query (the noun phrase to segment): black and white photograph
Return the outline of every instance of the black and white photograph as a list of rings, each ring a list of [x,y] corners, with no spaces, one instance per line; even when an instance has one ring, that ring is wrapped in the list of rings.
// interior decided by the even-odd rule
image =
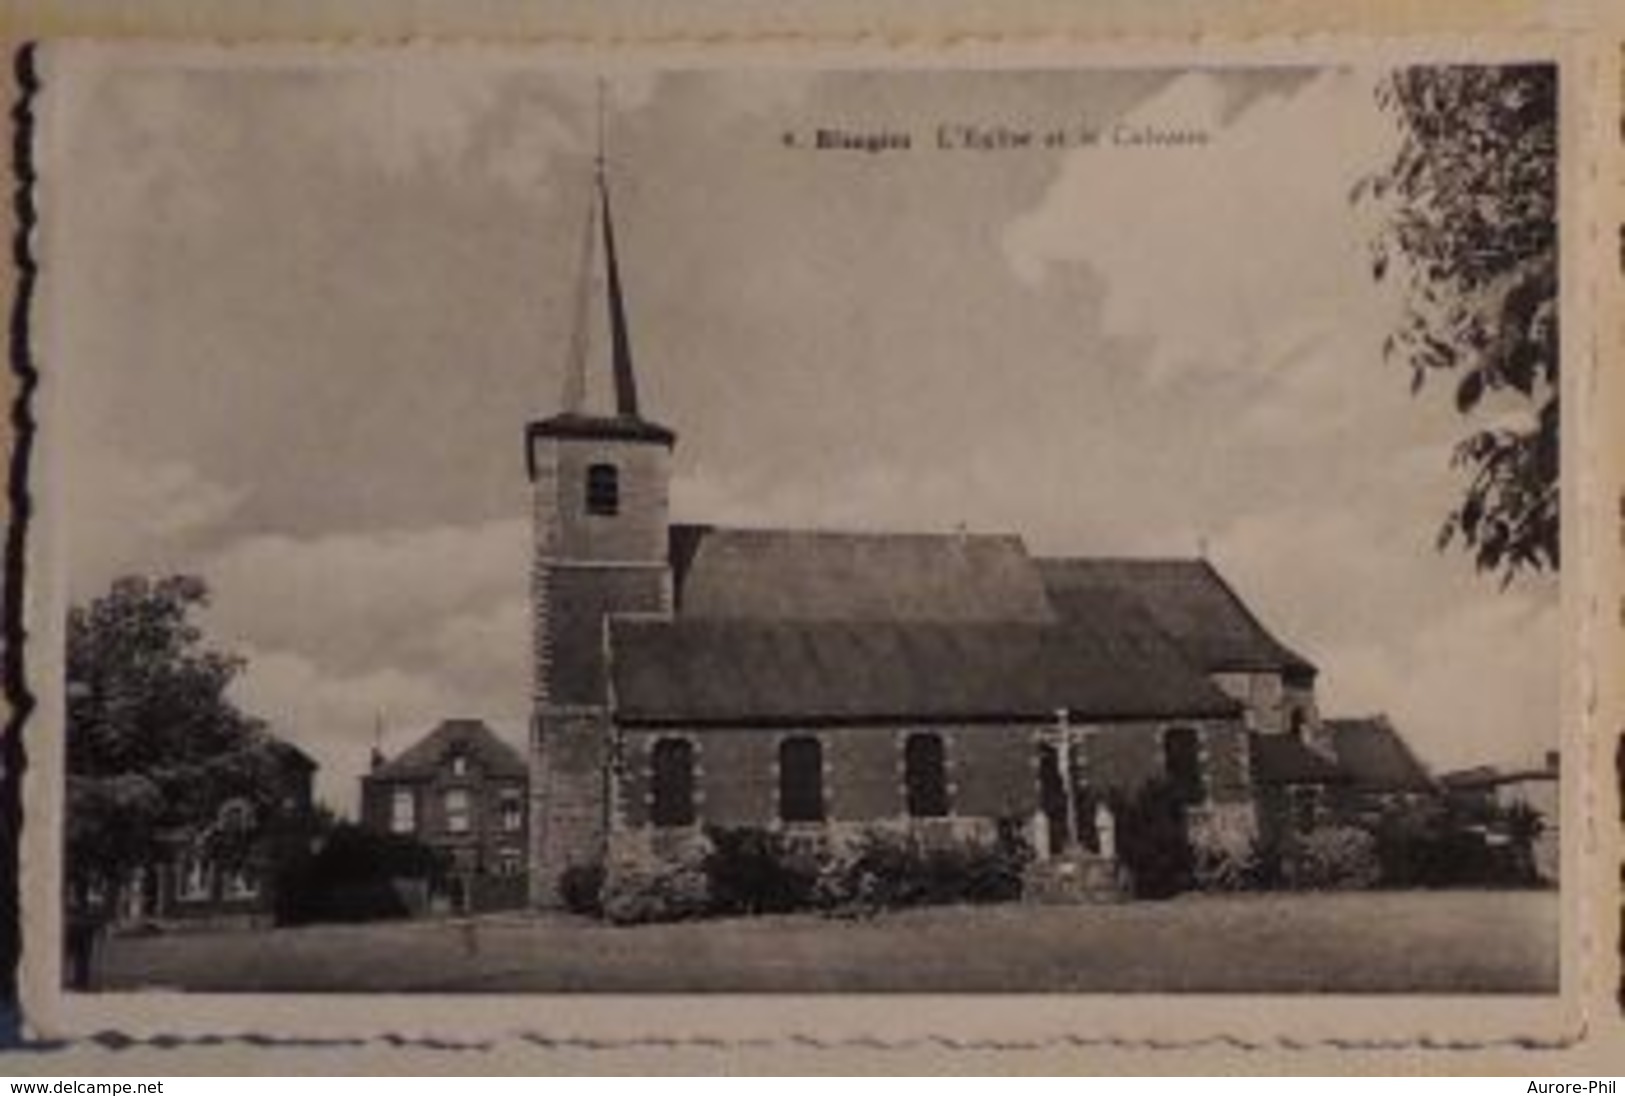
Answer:
[[[30,579],[59,668],[30,764],[60,772],[60,985],[67,994],[445,994],[1558,995],[1564,984],[1569,711],[1560,350],[1560,66],[1547,60],[1394,59],[975,66],[587,64],[513,50],[168,48],[81,43],[41,49],[31,101],[38,274],[31,333],[43,489]]]

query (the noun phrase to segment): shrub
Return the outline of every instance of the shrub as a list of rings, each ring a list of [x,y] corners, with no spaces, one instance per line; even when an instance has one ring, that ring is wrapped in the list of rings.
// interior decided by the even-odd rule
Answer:
[[[711,831],[712,851],[706,862],[713,911],[726,914],[749,914],[814,908],[841,915],[863,915],[886,909],[928,904],[1006,901],[1020,897],[1024,870],[1031,857],[1018,823],[1002,825],[995,841],[944,838],[933,840],[909,830],[872,829],[849,841],[799,840],[755,828]]]
[[[1266,875],[1260,847],[1256,842],[1246,850],[1238,850],[1229,846],[1203,846],[1195,849],[1192,871],[1192,881],[1199,890],[1217,892],[1230,892],[1261,888]]]
[[[1114,812],[1117,818],[1118,856],[1129,874],[1134,895],[1141,898],[1165,898],[1189,889],[1194,881],[1195,856],[1186,831],[1186,812],[1183,798],[1171,784],[1160,780],[1145,784],[1132,797],[1116,797]]]
[[[707,914],[712,906],[703,854],[670,859],[626,859],[613,863],[604,875],[601,887],[601,910],[604,917],[617,924],[634,924],[683,920]]]
[[[1456,885],[1478,873],[1484,843],[1464,828],[1441,816],[1425,815],[1419,812],[1389,811],[1378,820],[1374,833],[1382,884],[1393,887],[1442,887]]]
[[[782,835],[762,829],[745,827],[741,828],[712,828],[707,831],[710,849],[703,862],[712,911],[727,914],[751,914],[788,911],[812,905],[821,872],[816,853],[792,847]]]
[[[1281,876],[1285,885],[1294,889],[1366,889],[1376,885],[1381,876],[1375,837],[1362,828],[1346,825],[1330,825],[1316,828],[1289,841],[1284,847],[1281,864]]]
[[[1531,886],[1540,883],[1534,868],[1532,844],[1539,831],[1538,818],[1512,809],[1502,814],[1451,808],[1436,811],[1390,810],[1376,824],[1377,853],[1384,885],[1400,887],[1428,887]],[[1508,842],[1491,846],[1485,836],[1490,829],[1504,829]]]
[[[880,909],[955,902],[982,903],[1013,900],[1021,896],[1023,873],[1032,856],[1018,824],[1000,826],[998,837],[992,842],[970,838],[933,842],[911,832],[870,831],[851,848],[836,853],[827,860],[818,878],[817,897],[821,907],[839,912],[870,912]]]
[[[1186,832],[1193,851],[1192,881],[1197,888],[1206,891],[1231,892],[1256,887],[1259,873],[1258,854],[1260,841],[1256,814],[1250,805],[1221,804],[1187,812]]]
[[[381,834],[347,822],[334,826],[313,855],[280,859],[275,884],[275,920],[280,924],[297,924],[321,921],[354,922],[410,916],[413,910],[398,882],[415,880],[426,888],[440,877],[443,865],[433,850],[419,841],[399,835]]]
[[[560,896],[565,906],[570,912],[591,916],[599,916],[604,912],[603,895],[606,873],[602,864],[575,864],[565,869],[560,878]]]

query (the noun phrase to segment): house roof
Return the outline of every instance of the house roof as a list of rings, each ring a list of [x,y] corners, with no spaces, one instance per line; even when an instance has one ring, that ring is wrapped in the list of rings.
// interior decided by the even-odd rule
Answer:
[[[1292,735],[1255,733],[1250,736],[1251,771],[1254,781],[1260,784],[1273,785],[1342,783],[1350,778],[1335,762]]]
[[[1154,621],[1196,664],[1209,671],[1270,669],[1314,674],[1315,666],[1272,636],[1210,563],[1202,559],[1051,558],[1036,561],[1055,609],[1070,620],[1077,612],[1075,601],[1083,591],[1109,589],[1134,596]]]
[[[1429,791],[1435,786],[1431,776],[1387,718],[1381,715],[1361,718],[1324,720],[1324,729],[1339,765],[1347,772],[1354,787],[1368,791]]]
[[[676,524],[670,534],[677,615],[681,618],[773,622],[799,621],[1037,623],[1055,619],[1042,581],[1019,537],[1011,535],[861,533],[727,528]]]
[[[526,762],[513,748],[503,741],[481,720],[461,718],[445,720],[416,743],[368,774],[371,779],[398,780],[427,779],[439,771],[449,754],[460,747],[474,765],[489,775],[524,778],[529,774]]]
[[[1052,720],[1060,708],[1077,718],[1230,717],[1240,707],[1192,669],[1152,628],[1116,630],[1023,623],[954,623],[907,621],[764,621],[760,620],[611,618],[611,672],[617,720],[627,724],[801,725],[909,720],[979,721],[999,719]]]
[[[1454,789],[1463,789],[1492,787],[1503,780],[1502,774],[1493,766],[1481,765],[1465,769],[1445,773],[1440,776],[1439,783],[1447,788]]]
[[[1492,766],[1485,765],[1443,774],[1439,779],[1439,783],[1452,790],[1483,790],[1506,785],[1535,782],[1555,782],[1558,778],[1558,772],[1552,768],[1538,769],[1527,768],[1504,772]]]

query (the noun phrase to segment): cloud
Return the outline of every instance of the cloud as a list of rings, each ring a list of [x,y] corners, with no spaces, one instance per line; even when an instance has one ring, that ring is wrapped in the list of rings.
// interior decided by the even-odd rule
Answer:
[[[523,591],[530,529],[525,520],[503,520],[480,524],[337,533],[308,537],[268,534],[244,536],[204,563],[204,571],[216,592],[214,623],[228,634],[251,636],[266,647],[316,653],[332,664],[349,667],[367,666],[433,648],[440,623],[464,614],[483,612]]]
[[[1516,591],[1463,604],[1407,635],[1399,629],[1376,642],[1329,645],[1322,653],[1322,664],[1336,668],[1323,682],[1321,705],[1329,714],[1389,713],[1416,750],[1436,772],[1490,762],[1506,767],[1534,764],[1559,741],[1560,673],[1556,653],[1561,641],[1561,613],[1556,600],[1539,591]]]
[[[428,722],[448,713],[448,697],[429,679],[387,669],[346,676],[324,670],[311,659],[294,651],[248,647],[239,650],[247,659],[246,671],[233,685],[231,697],[243,710],[267,719],[274,734],[300,746],[318,762],[317,793],[326,803],[346,813],[355,810],[355,778],[364,770],[376,727],[381,719],[395,732],[385,743],[386,750],[398,749],[426,730]]]
[[[1107,288],[1102,324],[1115,337],[1148,337],[1154,346],[1150,368],[1163,378],[1186,369],[1218,369],[1255,376],[1347,324],[1349,309],[1376,306],[1365,251],[1366,235],[1348,200],[1358,175],[1383,162],[1392,131],[1372,105],[1369,77],[1341,70],[1325,72],[1295,94],[1260,97],[1234,119],[1225,118],[1232,99],[1222,78],[1205,72],[1184,75],[1119,120],[1123,130],[1192,130],[1212,135],[1209,143],[1198,148],[1116,145],[1110,139],[1072,153],[1039,205],[1009,224],[1002,245],[1017,277],[1036,285],[1058,264],[1084,263],[1099,272]]]
[[[494,710],[480,702],[485,698],[461,690],[436,675],[388,667],[352,674],[335,673],[296,651],[250,647],[243,650],[248,667],[232,687],[232,699],[246,711],[267,718],[274,734],[300,746],[318,762],[317,795],[336,810],[353,814],[357,804],[357,779],[364,770],[379,726],[383,727],[382,749],[391,757],[412,744],[444,718],[467,715],[485,719],[501,736],[523,748],[525,719],[511,710]]]
[[[212,480],[188,462],[173,460],[150,462],[122,459],[88,448],[73,455],[65,505],[72,520],[64,522],[74,598],[94,596],[120,574],[135,571],[172,570],[191,544],[226,525],[242,504],[247,491]]]
[[[334,155],[395,178],[410,179],[427,171],[502,182],[539,200],[545,195],[558,157],[584,154],[591,145],[591,117],[568,92],[573,83],[522,70],[503,72],[472,64],[430,64],[409,54],[392,63],[339,68],[316,75],[312,87],[295,92],[311,99],[312,108],[301,122]]]
[[[1336,496],[1323,507],[1292,507],[1241,516],[1214,539],[1212,559],[1273,632],[1320,667],[1319,692],[1322,712],[1333,717],[1387,712],[1428,763],[1440,769],[1486,762],[1516,765],[1531,762],[1558,741],[1560,611],[1555,581],[1527,583],[1504,590],[1472,572],[1463,559],[1434,551],[1427,499],[1392,488],[1387,509]],[[1394,462],[1398,475],[1419,457]]]
[[[305,747],[323,765],[319,784],[329,802],[344,810],[353,805],[353,781],[364,765],[378,721],[385,723],[385,752],[398,753],[445,717],[480,717],[522,747],[529,708],[529,606],[524,591],[529,526],[518,521],[304,538],[254,535],[230,546],[202,566],[216,595],[208,620],[210,632],[248,660],[234,695],[248,712],[270,720],[276,732]]]

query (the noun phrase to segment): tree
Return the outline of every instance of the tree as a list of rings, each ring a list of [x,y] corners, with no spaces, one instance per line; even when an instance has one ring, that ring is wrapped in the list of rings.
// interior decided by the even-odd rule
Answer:
[[[1557,71],[1548,65],[1407,68],[1393,73],[1378,87],[1378,103],[1400,122],[1401,141],[1392,163],[1358,184],[1355,197],[1379,204],[1384,220],[1372,247],[1375,279],[1403,278],[1406,304],[1397,328],[1384,343],[1384,356],[1409,362],[1413,393],[1438,373],[1452,375],[1456,408],[1474,424],[1453,451],[1452,464],[1466,474],[1465,494],[1444,520],[1438,537],[1441,549],[1459,541],[1481,571],[1499,573],[1505,583],[1522,574],[1559,568],[1559,386],[1557,180]]]
[[[177,576],[156,580],[134,577],[118,579],[107,594],[69,612],[66,657],[68,806],[66,830],[68,879],[75,888],[99,883],[114,896],[133,869],[159,861],[177,839],[201,846],[213,861],[228,867],[241,866],[259,839],[289,807],[285,801],[288,748],[266,734],[262,723],[240,711],[227,696],[228,687],[245,665],[241,659],[209,648],[192,616],[209,602],[207,587],[199,577]]]

